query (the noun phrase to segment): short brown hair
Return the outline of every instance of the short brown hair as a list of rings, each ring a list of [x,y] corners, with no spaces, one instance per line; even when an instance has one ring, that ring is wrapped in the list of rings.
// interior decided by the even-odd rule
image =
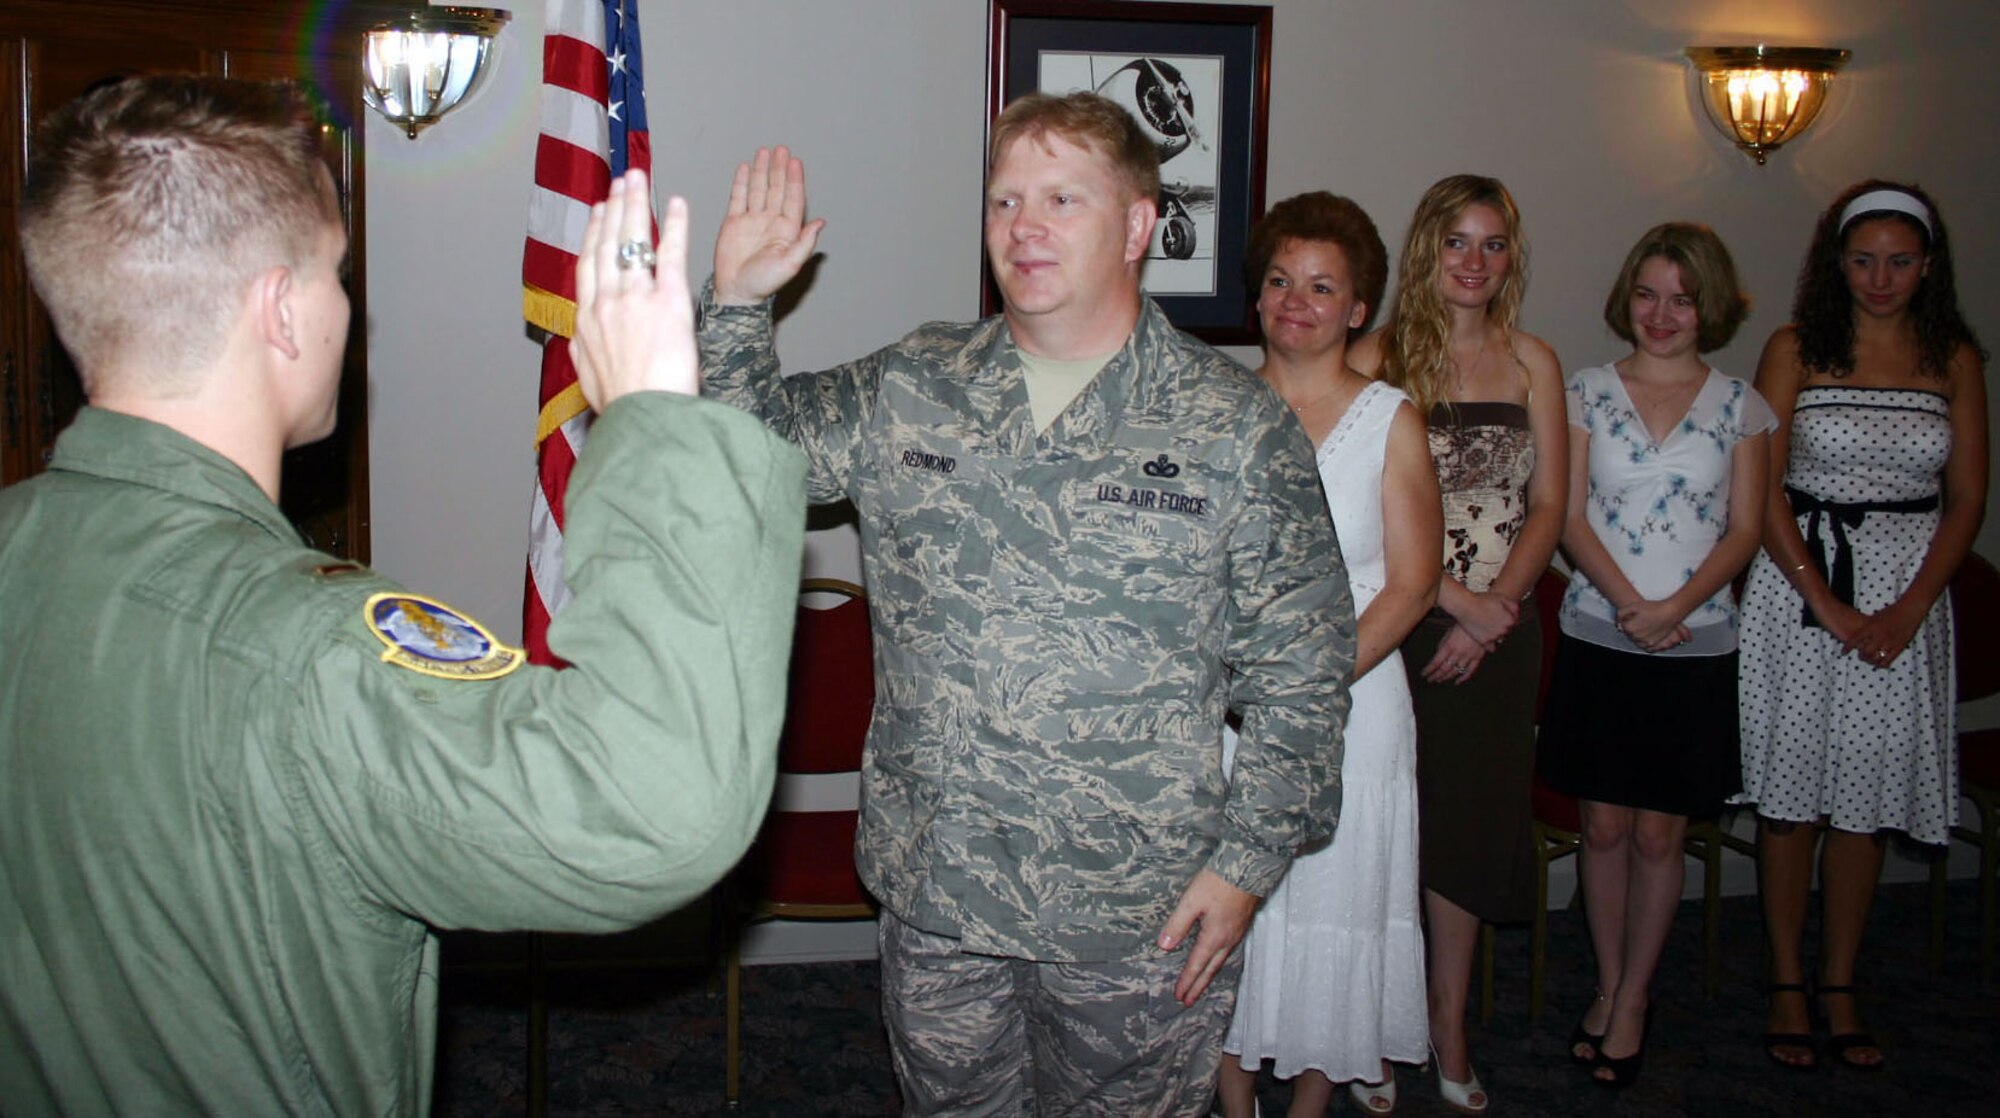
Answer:
[[[1050,133],[1107,157],[1131,194],[1131,200],[1157,200],[1160,190],[1158,150],[1131,114],[1111,100],[1093,93],[1080,91],[1059,96],[1040,92],[1026,94],[1010,102],[991,126],[987,168],[989,177],[1002,154],[1017,139],[1045,139]]]
[[[1287,241],[1327,242],[1340,248],[1350,270],[1356,298],[1366,306],[1366,317],[1357,331],[1365,332],[1379,308],[1387,277],[1386,249],[1373,220],[1352,200],[1322,190],[1293,196],[1274,205],[1251,229],[1246,253],[1245,272],[1248,287],[1254,297],[1272,260]]]
[[[45,119],[37,132],[20,223],[28,274],[91,393],[96,375],[114,362],[147,366],[154,391],[186,390],[187,377],[217,356],[246,285],[263,269],[310,260],[327,223],[340,218],[318,150],[310,104],[296,86],[186,75],[136,77],[91,91]]]
[[[1693,298],[1697,314],[1697,340],[1699,352],[1706,353],[1727,345],[1750,312],[1750,298],[1742,292],[1732,256],[1719,236],[1708,226],[1690,222],[1669,222],[1648,230],[1628,253],[1618,279],[1607,298],[1604,309],[1604,321],[1615,334],[1629,344],[1638,345],[1630,314],[1631,300],[1643,262],[1657,256],[1677,266],[1684,293]]]

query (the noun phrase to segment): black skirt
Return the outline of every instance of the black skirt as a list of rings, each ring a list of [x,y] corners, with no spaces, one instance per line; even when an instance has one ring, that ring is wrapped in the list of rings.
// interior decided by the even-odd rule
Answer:
[[[1698,818],[1712,816],[1741,788],[1736,655],[1666,657],[1613,649],[1564,635],[1560,639],[1538,743],[1538,771],[1547,786],[1578,799]]]

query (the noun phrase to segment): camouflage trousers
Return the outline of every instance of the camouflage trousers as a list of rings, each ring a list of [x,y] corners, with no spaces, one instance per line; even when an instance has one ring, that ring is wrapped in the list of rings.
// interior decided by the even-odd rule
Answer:
[[[957,939],[924,932],[883,911],[879,931],[885,1023],[908,1118],[936,1115],[1145,1116],[1202,1116],[1212,1108],[1222,1042],[1235,1004],[1241,954],[1234,955],[1193,1008],[1182,1007],[1172,995],[1188,949],[1099,964],[1042,962],[963,953]]]

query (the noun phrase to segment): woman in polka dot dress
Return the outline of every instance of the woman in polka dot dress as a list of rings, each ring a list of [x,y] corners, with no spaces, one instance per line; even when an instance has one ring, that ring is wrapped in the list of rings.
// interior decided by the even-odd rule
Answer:
[[[1863,1029],[1853,984],[1856,958],[1890,830],[1927,843],[1945,843],[1957,809],[1952,618],[1945,587],[1976,535],[1984,509],[1987,468],[1984,352],[1958,309],[1946,229],[1928,195],[1913,187],[1871,180],[1849,189],[1821,216],[1798,284],[1792,323],[1773,334],[1761,358],[1755,386],[1778,415],[1763,552],[1752,565],[1742,616],[1740,675],[1744,801],[1756,804],[1760,819],[1760,872],[1771,958],[1768,1055],[1782,1065],[1805,1068],[1818,1062],[1809,1030],[1814,998],[1830,1029],[1828,1055],[1852,1067],[1877,1068],[1883,1053]],[[1822,943],[1815,991],[1805,986],[1802,941],[1816,843],[1821,833]]]

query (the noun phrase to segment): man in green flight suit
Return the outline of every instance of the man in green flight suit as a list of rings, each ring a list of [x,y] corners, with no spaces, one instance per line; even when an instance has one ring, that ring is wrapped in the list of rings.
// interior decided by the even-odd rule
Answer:
[[[771,788],[802,542],[803,468],[797,452],[733,409],[700,400],[686,278],[686,206],[669,204],[657,279],[649,268],[647,184],[634,174],[593,215],[579,268],[578,372],[599,419],[567,492],[569,606],[549,632],[569,671],[531,667],[462,613],[305,547],[275,506],[282,451],[329,434],[350,309],[340,279],[347,238],[304,100],[290,87],[178,76],[135,79],[85,95],[40,132],[20,226],[31,277],[77,365],[90,403],[61,437],[48,472],[0,494],[0,1014],[0,1095],[9,1114],[410,1114],[428,1109],[437,994],[436,927],[608,931],[642,923],[698,895],[735,862],[757,829]]]

